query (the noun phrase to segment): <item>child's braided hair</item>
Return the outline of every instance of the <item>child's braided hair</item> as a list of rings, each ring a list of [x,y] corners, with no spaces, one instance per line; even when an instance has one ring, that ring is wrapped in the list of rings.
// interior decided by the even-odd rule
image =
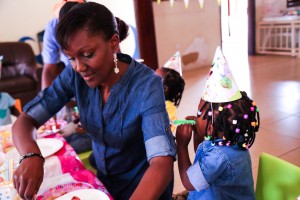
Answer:
[[[227,146],[236,144],[243,149],[247,149],[251,147],[255,139],[256,133],[259,129],[260,125],[260,121],[259,112],[255,102],[250,99],[245,92],[241,92],[242,98],[231,102],[223,103],[215,103],[205,102],[201,108],[200,107],[200,112],[204,112],[203,115],[203,119],[208,119],[205,130],[207,136],[207,131],[209,122],[213,124],[213,131],[211,137],[206,137],[208,138],[216,145],[227,145]],[[219,142],[215,143],[215,141],[219,132],[224,132],[223,140]],[[211,112],[213,109],[213,113]]]
[[[165,92],[165,99],[173,102],[176,107],[178,107],[180,103],[184,89],[185,85],[185,82],[178,72],[172,69],[166,68],[162,67],[164,68],[162,68],[165,74],[163,84]],[[167,91],[166,89],[167,87]]]

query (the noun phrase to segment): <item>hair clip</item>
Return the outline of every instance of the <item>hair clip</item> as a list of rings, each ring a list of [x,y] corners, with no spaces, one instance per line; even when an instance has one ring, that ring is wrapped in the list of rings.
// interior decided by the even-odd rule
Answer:
[[[218,144],[219,146],[223,146],[223,142],[222,144],[221,140]]]
[[[256,106],[256,102],[254,100],[252,103],[253,106]]]
[[[202,113],[201,111],[198,111],[197,114],[198,118]]]
[[[229,140],[226,144],[226,146],[230,146],[230,142]]]
[[[223,140],[226,140],[226,138],[227,137],[223,136]]]
[[[236,133],[240,133],[240,129],[238,128],[236,128],[235,131]]]
[[[223,107],[221,106],[219,106],[218,110],[221,112],[223,109]]]
[[[246,133],[243,135],[246,137],[248,137],[248,134]]]
[[[212,141],[211,146],[215,146],[215,142],[214,144]]]
[[[212,116],[212,112],[210,110],[208,113],[208,116]]]
[[[247,149],[248,149],[248,146],[245,142],[242,146]]]
[[[237,120],[232,120],[233,125],[234,124],[237,124]]]
[[[256,108],[256,112],[259,112],[259,110],[257,106]]]
[[[248,114],[244,114],[244,119],[248,119]]]
[[[232,104],[228,104],[227,107],[229,109],[233,108],[232,107]]]
[[[249,108],[251,109],[249,110],[254,111],[254,107],[253,106]]]
[[[256,123],[255,122],[251,122],[251,126],[255,127],[256,125]]]
[[[205,136],[204,139],[206,140],[210,140],[211,138],[211,136],[209,135],[207,136]]]

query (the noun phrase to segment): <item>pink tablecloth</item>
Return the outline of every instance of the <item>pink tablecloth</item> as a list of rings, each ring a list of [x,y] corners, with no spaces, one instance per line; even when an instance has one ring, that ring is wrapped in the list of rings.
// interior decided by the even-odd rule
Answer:
[[[64,144],[62,148],[57,152],[55,154],[59,159],[61,163],[62,171],[64,173],[70,173],[73,178],[78,181],[88,183],[92,185],[97,189],[101,190],[109,196],[111,200],[113,199],[105,187],[100,180],[96,177],[94,173],[89,170],[87,170],[78,157],[75,151],[74,150],[59,133],[55,134],[54,134],[46,136],[45,138],[55,138],[61,140]]]

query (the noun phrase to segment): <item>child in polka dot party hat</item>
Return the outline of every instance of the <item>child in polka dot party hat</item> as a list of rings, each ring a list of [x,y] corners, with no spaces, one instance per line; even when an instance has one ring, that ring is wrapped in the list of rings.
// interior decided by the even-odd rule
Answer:
[[[194,119],[197,124],[193,125],[186,124],[177,127],[176,136],[179,172],[182,182],[186,189],[189,190],[188,199],[255,199],[254,186],[251,165],[251,158],[248,150],[254,142],[256,133],[260,127],[259,113],[255,102],[250,99],[245,92],[239,91],[225,58],[222,53],[221,48],[217,47],[215,55],[200,102],[198,106],[197,116],[190,116],[185,119]],[[196,154],[193,165],[190,160],[188,150],[188,145],[191,139],[194,130],[194,145]]]

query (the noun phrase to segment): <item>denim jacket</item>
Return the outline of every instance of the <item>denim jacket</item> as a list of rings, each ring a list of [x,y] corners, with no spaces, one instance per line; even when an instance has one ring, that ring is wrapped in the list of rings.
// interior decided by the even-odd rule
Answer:
[[[93,140],[93,149],[94,159],[97,169],[97,176],[105,185],[111,194],[117,199],[128,199],[138,184],[149,165],[148,161],[153,157],[162,156],[170,156],[175,157],[176,152],[175,141],[170,129],[169,121],[165,106],[164,95],[161,78],[155,75],[153,70],[129,57],[128,55],[118,54],[118,60],[130,63],[127,71],[119,81],[111,88],[110,95],[106,103],[103,108],[101,94],[97,88],[90,88],[85,82],[83,78],[70,67],[66,67],[64,71],[56,78],[52,85],[43,91],[33,100],[25,106],[25,112],[31,116],[41,124],[45,123],[49,118],[63,107],[71,98],[75,96],[79,110],[81,123],[83,127],[91,136]]]
[[[251,160],[249,151],[240,149],[237,145],[231,146],[212,146],[210,141],[203,141],[197,148],[194,164],[188,169],[187,173],[190,181],[196,190],[189,192],[188,199],[193,200],[203,199],[210,200],[242,200],[251,200],[255,199],[253,176],[252,175]]]

